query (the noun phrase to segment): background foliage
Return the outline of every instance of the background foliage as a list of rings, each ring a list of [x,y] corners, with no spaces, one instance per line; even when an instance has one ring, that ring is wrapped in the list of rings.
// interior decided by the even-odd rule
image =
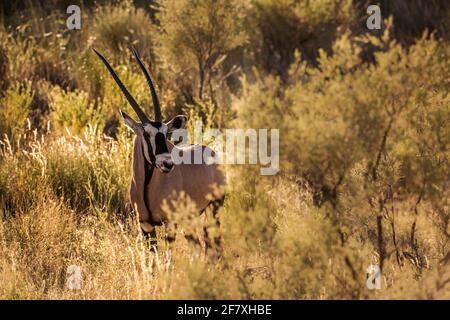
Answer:
[[[0,3],[0,297],[5,299],[66,298],[307,299],[450,298],[449,120],[450,50],[448,39],[450,7],[447,1],[379,1],[384,19],[382,31],[370,31],[365,28],[367,1],[335,0],[157,1],[9,1]],[[150,97],[142,76],[127,47],[135,45],[148,65],[157,85],[165,119],[182,112],[190,116],[190,123],[201,119],[206,127],[280,128],[280,173],[272,177],[260,177],[254,166],[227,167],[228,197],[220,212],[221,230],[214,227],[209,216],[197,219],[190,199],[180,199],[174,217],[187,235],[204,226],[223,236],[223,256],[218,258],[179,236],[171,249],[163,242],[163,228],[159,232],[161,246],[157,254],[152,254],[139,232],[135,218],[127,208],[131,160],[132,137],[119,119],[118,108],[134,114],[90,48],[94,47],[106,55],[138,101],[152,114]],[[76,3],[82,7],[82,30],[68,30],[65,24],[67,5]],[[65,283],[67,267],[74,264],[82,266],[83,284],[82,290],[68,290]],[[382,290],[370,291],[366,285],[366,268],[373,263],[382,267]]]

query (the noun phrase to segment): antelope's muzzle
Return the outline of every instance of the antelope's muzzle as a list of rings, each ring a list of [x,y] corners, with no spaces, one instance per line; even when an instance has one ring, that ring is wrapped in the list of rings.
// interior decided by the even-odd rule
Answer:
[[[168,173],[172,170],[174,166],[174,162],[173,161],[170,153],[164,153],[156,156],[156,167],[162,171],[164,173]]]

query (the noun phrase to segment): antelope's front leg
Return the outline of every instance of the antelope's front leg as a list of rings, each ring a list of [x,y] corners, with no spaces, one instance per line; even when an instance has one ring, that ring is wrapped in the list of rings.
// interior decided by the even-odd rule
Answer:
[[[176,239],[177,226],[173,223],[169,222],[165,224],[165,238],[169,245],[173,243]]]
[[[154,227],[145,229],[141,227],[141,229],[143,233],[144,238],[146,242],[149,242],[151,251],[156,252],[157,248],[157,237],[156,228]]]

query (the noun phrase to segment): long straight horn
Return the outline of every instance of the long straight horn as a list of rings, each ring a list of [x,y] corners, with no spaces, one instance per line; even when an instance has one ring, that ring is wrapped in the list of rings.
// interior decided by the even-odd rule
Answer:
[[[114,70],[105,58],[104,56],[103,56],[97,51],[93,48],[94,51],[99,57],[105,65],[118,86],[130,104],[133,108],[142,123],[147,123],[151,121],[148,118],[142,110],[139,105],[122,82],[115,71]]]
[[[162,117],[161,118],[161,113],[160,106],[157,94],[149,73],[145,66],[141,60],[139,54],[136,49],[133,47],[131,49],[141,69],[145,76],[150,89],[154,107],[155,116],[155,120],[157,121],[161,121]]]

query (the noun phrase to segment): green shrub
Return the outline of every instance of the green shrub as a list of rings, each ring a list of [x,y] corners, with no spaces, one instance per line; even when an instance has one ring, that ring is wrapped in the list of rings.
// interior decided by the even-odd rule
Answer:
[[[158,40],[158,54],[168,67],[175,73],[174,77],[178,80],[181,91],[187,98],[187,102],[193,102],[193,98],[203,99],[208,98],[217,98],[217,94],[222,86],[222,81],[226,79],[229,71],[223,69],[224,61],[233,50],[243,45],[246,41],[246,34],[243,28],[243,5],[238,1],[222,1],[198,0],[194,1],[161,1],[161,10],[156,17],[160,22],[162,31],[155,34]]]
[[[15,151],[8,147],[11,143],[7,140],[3,141],[2,161],[0,163],[0,174],[2,178],[0,185],[0,200],[12,214],[18,211],[28,209],[40,197],[46,194],[51,195],[63,200],[66,205],[80,213],[84,213],[88,208],[96,212],[105,212],[113,214],[124,210],[129,179],[128,173],[130,166],[128,159],[131,149],[130,141],[121,136],[120,146],[110,138],[105,138],[96,131],[86,131],[82,139],[69,134],[56,140],[50,136],[40,137],[32,134],[21,146],[22,150]]]
[[[449,71],[448,47],[439,43],[435,38],[426,35],[410,48],[403,48],[386,34],[381,38],[364,37],[354,40],[346,34],[334,43],[332,56],[320,51],[319,68],[308,68],[299,57],[290,70],[289,86],[283,87],[280,81],[272,77],[263,78],[252,85],[245,85],[243,94],[236,106],[239,117],[238,124],[253,127],[269,127],[276,122],[282,134],[280,151],[282,174],[291,176],[299,187],[306,185],[311,188],[315,205],[328,211],[328,216],[343,236],[344,244],[360,237],[367,244],[371,244],[378,255],[378,264],[391,263],[402,269],[407,263],[419,275],[443,258],[442,244],[437,247],[428,245],[418,229],[437,239],[448,235],[448,213],[444,215],[448,190],[444,172],[448,171],[448,127],[443,119],[448,118],[448,80],[444,77]],[[375,54],[375,64],[369,64],[361,60],[361,46],[369,43],[386,49]],[[409,218],[398,221],[401,214]],[[386,255],[392,251],[396,255]]]
[[[294,52],[301,49],[304,59],[310,63],[315,64],[319,47],[329,50],[332,43],[336,38],[338,34],[349,28],[352,23],[353,10],[352,1],[322,0],[318,1],[296,0],[284,0],[280,1],[264,0],[254,1],[248,15],[249,31],[251,35],[251,44],[248,49],[252,51],[258,65],[263,70],[279,75],[284,81],[287,79],[289,66],[294,62]]]
[[[50,116],[53,125],[61,132],[66,128],[76,133],[80,133],[89,126],[98,128],[101,132],[105,125],[105,116],[99,108],[96,108],[93,103],[89,101],[87,93],[80,91],[76,91],[68,92],[58,87],[54,87],[50,93],[50,105],[52,109]]]
[[[6,91],[4,96],[0,98],[0,135],[3,139],[5,135],[11,139],[19,138],[25,128],[26,122],[30,112],[30,108],[33,97],[33,93],[31,90],[31,84],[28,82],[22,85],[17,84],[11,87]]]
[[[93,33],[96,40],[95,45],[100,46],[102,50],[106,50],[118,57],[128,55],[130,46],[132,45],[138,48],[143,57],[152,57],[153,52],[152,45],[152,34],[153,26],[149,16],[143,9],[138,9],[133,6],[131,1],[124,1],[118,5],[108,5],[99,7],[96,11],[95,18],[95,24],[93,29]]]

